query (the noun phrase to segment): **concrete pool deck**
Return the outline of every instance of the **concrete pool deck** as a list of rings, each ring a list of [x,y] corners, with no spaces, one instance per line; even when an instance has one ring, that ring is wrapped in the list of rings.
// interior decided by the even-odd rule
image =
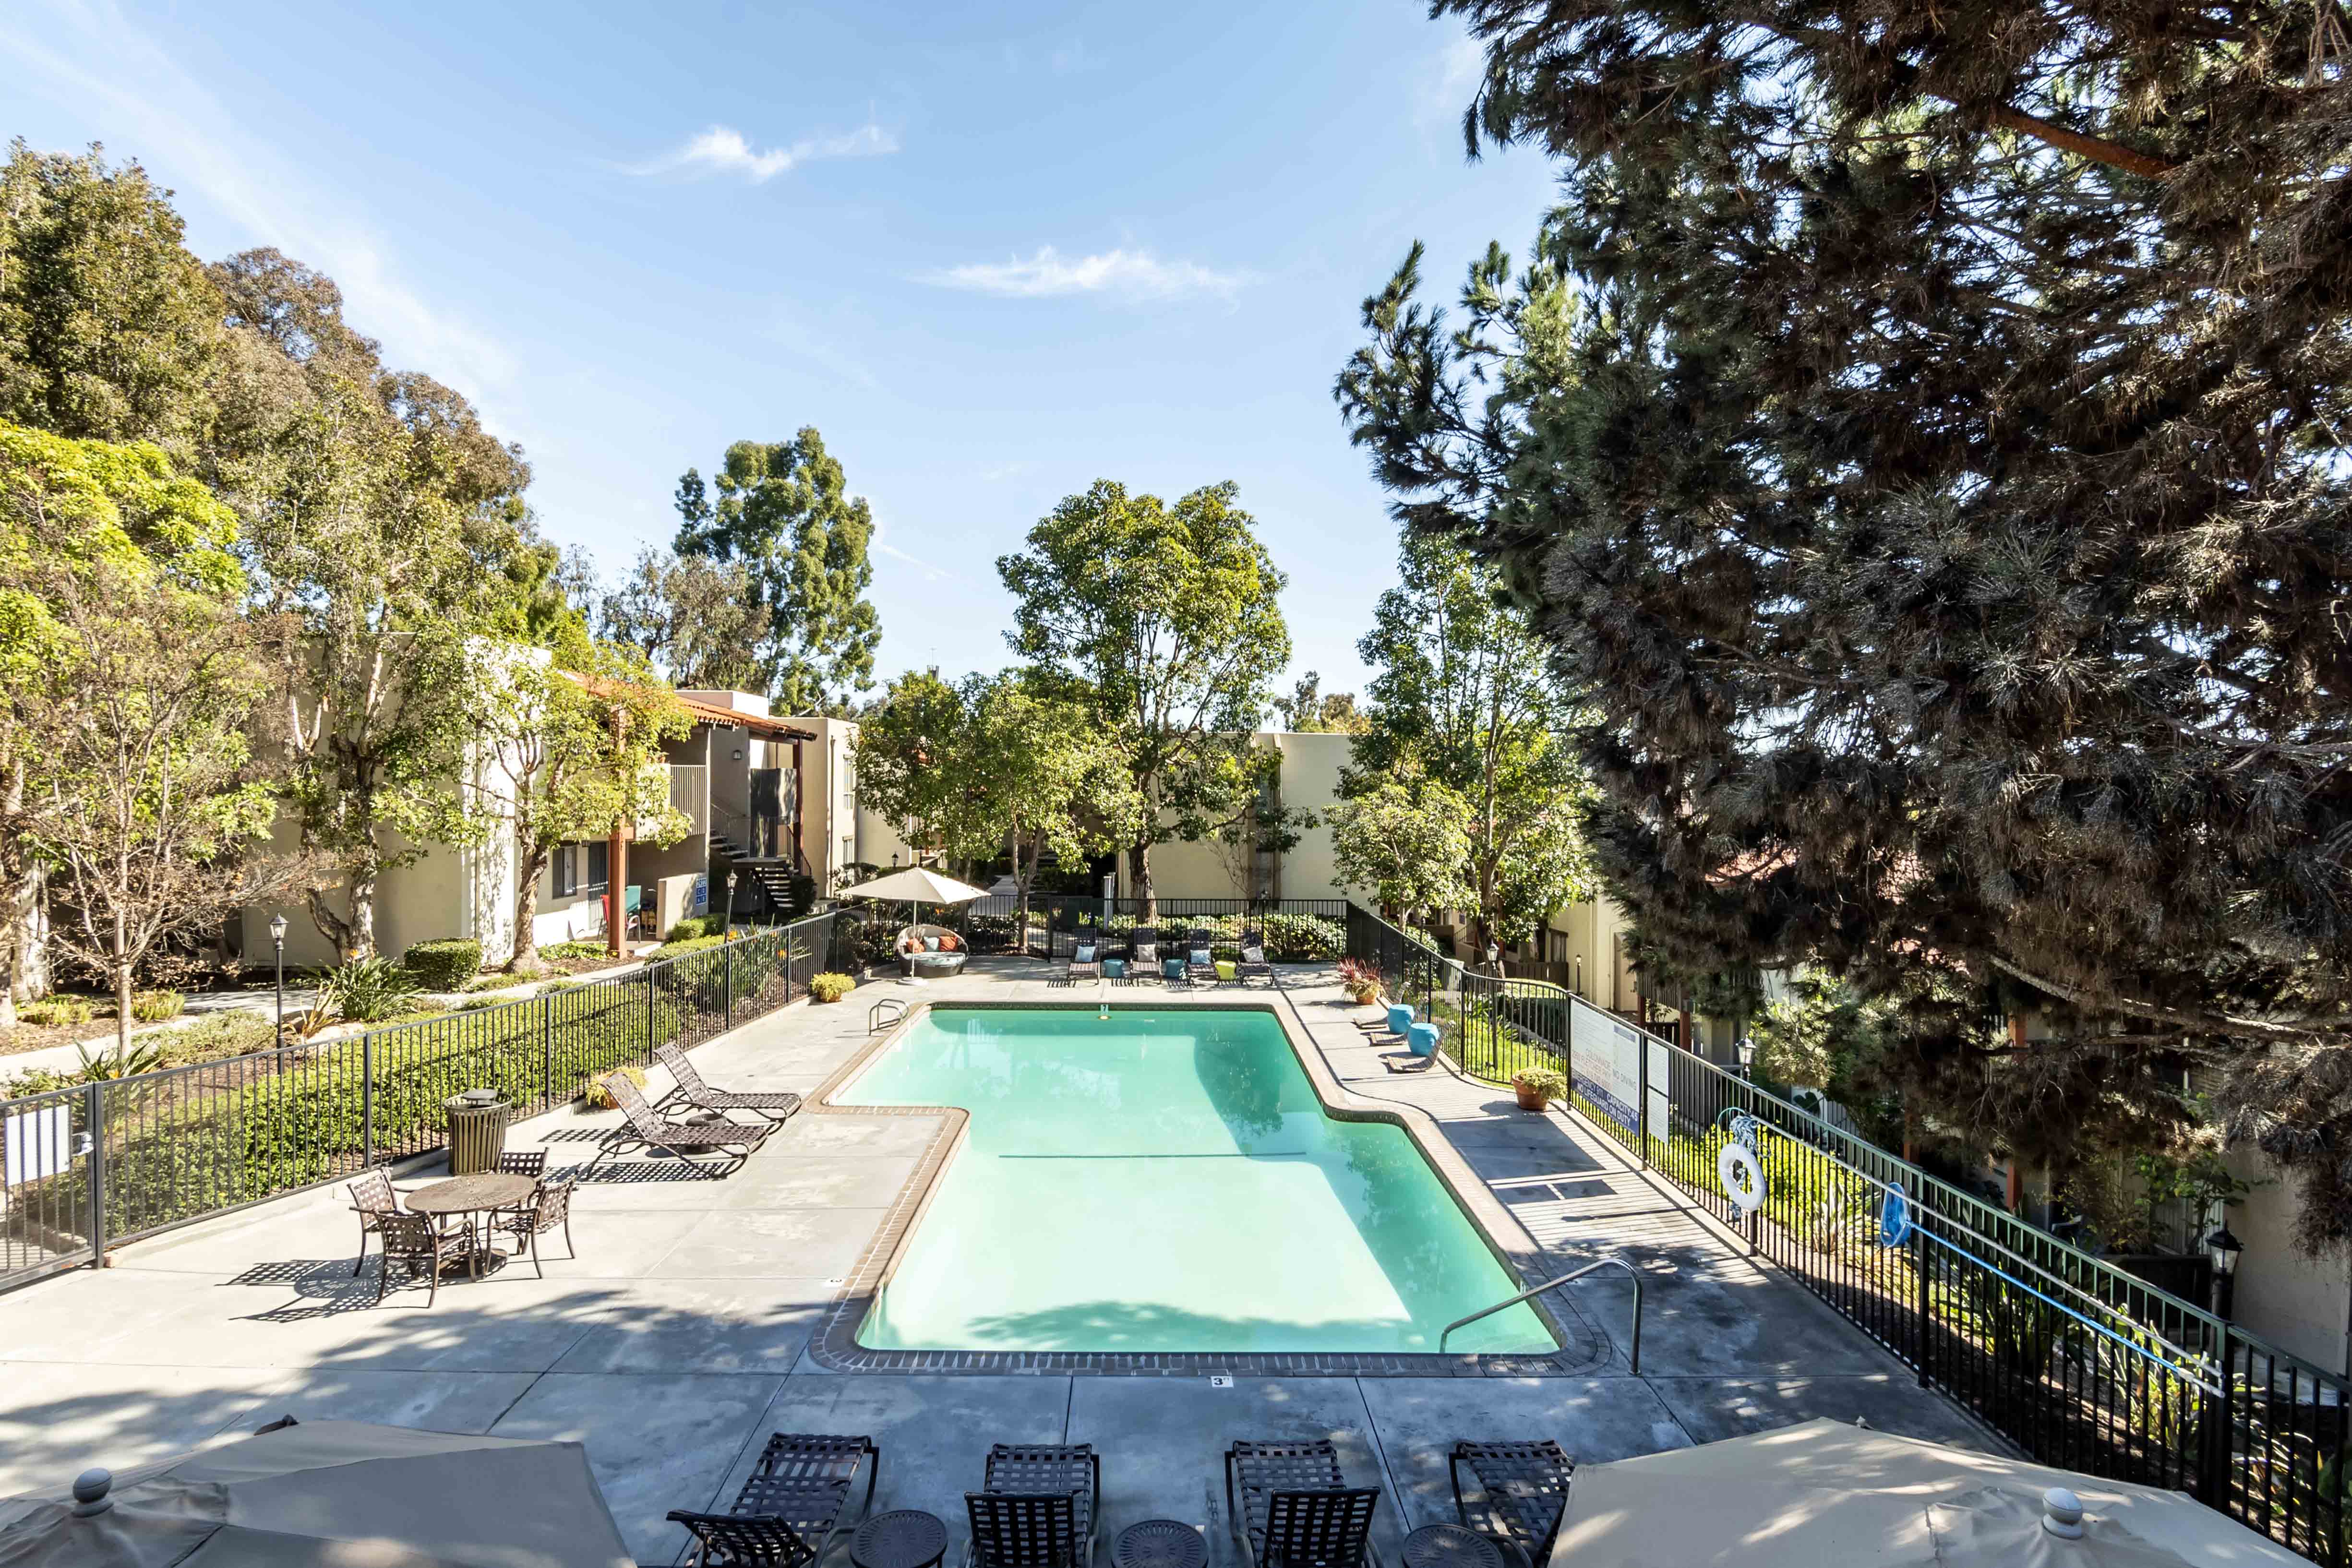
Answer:
[[[1092,1441],[1103,1454],[1104,1538],[1146,1516],[1183,1518],[1207,1530],[1214,1562],[1232,1563],[1218,1456],[1237,1437],[1330,1437],[1352,1483],[1384,1487],[1377,1539],[1391,1552],[1406,1529],[1453,1516],[1444,1454],[1456,1437],[1553,1437],[1582,1462],[1626,1457],[1822,1416],[1988,1449],[1998,1441],[1788,1279],[1753,1263],[1694,1204],[1570,1115],[1519,1113],[1507,1092],[1446,1073],[1388,1074],[1325,968],[1285,968],[1277,1005],[1354,1095],[1418,1106],[1560,1271],[1614,1249],[1646,1266],[1642,1375],[1622,1361],[1629,1288],[1600,1276],[1560,1292],[1605,1352],[1580,1375],[1334,1376],[1137,1377],[1099,1371],[996,1375],[826,1371],[806,1350],[942,1130],[941,1117],[837,1111],[798,1117],[724,1181],[682,1176],[671,1160],[617,1159],[574,1200],[575,1261],[555,1239],[541,1281],[525,1261],[477,1282],[450,1282],[429,1312],[422,1288],[396,1290],[377,1307],[373,1268],[352,1277],[357,1230],[341,1186],[278,1201],[120,1249],[107,1270],[76,1270],[0,1297],[0,1495],[58,1488],[91,1463],[120,1468],[245,1432],[282,1414],[582,1441],[639,1562],[675,1563],[688,1542],[666,1511],[727,1506],[771,1430],[870,1433],[885,1453],[876,1507],[922,1507],[946,1520],[961,1555],[962,1503],[992,1441]],[[713,1083],[812,1092],[864,1046],[872,1001],[1093,1003],[1097,988],[1049,986],[1045,964],[1008,958],[919,988],[872,984],[830,1009],[797,1004],[698,1049],[695,1060]],[[544,1146],[557,1165],[585,1161],[617,1116],[564,1110],[516,1126],[509,1146]],[[1166,1006],[1218,1006],[1229,991],[1169,996]],[[404,1187],[434,1176],[430,1164],[395,1177]],[[1119,987],[1115,1001],[1161,998]]]

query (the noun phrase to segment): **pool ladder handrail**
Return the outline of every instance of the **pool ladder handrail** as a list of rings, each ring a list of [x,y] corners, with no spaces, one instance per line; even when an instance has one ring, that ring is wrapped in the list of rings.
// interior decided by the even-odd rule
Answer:
[[[1611,1254],[1454,1321],[1442,1331],[1439,1354],[1445,1354],[1446,1341],[1453,1332],[1556,1288],[1565,1285],[1603,1268],[1617,1268],[1624,1270],[1633,1285],[1633,1322],[1629,1353],[1629,1370],[1638,1375],[1642,1317],[1643,1282],[1640,1271],[1621,1254]]]
[[[904,1019],[907,1004],[903,998],[887,998],[877,1002],[869,1009],[867,1028],[869,1036]],[[897,1009],[886,1014],[885,1009]]]

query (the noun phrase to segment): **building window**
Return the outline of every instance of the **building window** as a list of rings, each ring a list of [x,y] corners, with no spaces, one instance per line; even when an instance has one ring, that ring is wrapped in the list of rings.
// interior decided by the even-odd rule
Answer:
[[[568,843],[557,845],[552,853],[551,864],[553,897],[561,898],[569,897],[576,891],[577,885],[573,846]]]
[[[582,892],[603,892],[609,886],[609,844],[604,841],[593,841],[586,845],[586,869]]]

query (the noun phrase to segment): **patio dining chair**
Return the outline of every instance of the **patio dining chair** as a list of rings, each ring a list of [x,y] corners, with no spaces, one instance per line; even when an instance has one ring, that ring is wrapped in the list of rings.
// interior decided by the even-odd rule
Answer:
[[[468,1243],[465,1232],[442,1229],[426,1216],[394,1211],[379,1216],[376,1228],[381,1248],[379,1286],[376,1300],[380,1305],[390,1290],[393,1264],[403,1264],[412,1284],[420,1270],[428,1283],[428,1309],[437,1297],[437,1284],[445,1261],[462,1256]]]
[[[837,1534],[852,1522],[844,1516],[857,1473],[863,1468],[866,1479],[861,1516],[870,1513],[881,1455],[870,1437],[814,1434],[773,1433],[728,1514],[672,1511],[667,1517],[687,1528],[697,1541],[688,1563],[716,1568],[722,1564],[756,1564],[760,1568],[803,1568],[826,1555]]]
[[[495,1166],[498,1173],[530,1176],[536,1180],[544,1176],[549,1156],[546,1150],[500,1152]]]
[[[965,1560],[970,1568],[1088,1568],[1095,1554],[1100,1500],[1100,1461],[1091,1445],[994,1445],[985,1462],[982,1491],[965,1494],[971,1531]]]
[[[642,1090],[625,1073],[615,1073],[604,1080],[626,1121],[604,1141],[590,1167],[624,1150],[659,1148],[676,1156],[702,1176],[717,1180],[725,1173],[697,1163],[694,1155],[716,1153],[728,1158],[728,1172],[737,1168],[782,1125],[772,1120],[751,1125],[721,1118],[712,1122],[688,1122],[667,1118],[646,1101]]]
[[[1346,1487],[1335,1446],[1326,1439],[1295,1441],[1238,1441],[1228,1449],[1224,1462],[1229,1516],[1245,1561],[1256,1568],[1380,1568],[1380,1559],[1370,1542],[1370,1526],[1381,1489]]]
[[[541,1179],[530,1199],[525,1204],[499,1212],[493,1218],[494,1228],[514,1238],[513,1257],[520,1257],[528,1249],[538,1277],[544,1278],[537,1238],[561,1227],[564,1233],[568,1259],[576,1259],[576,1249],[569,1226],[569,1206],[577,1186],[579,1167],[570,1167]]]
[[[353,1209],[358,1216],[361,1228],[360,1250],[352,1270],[354,1279],[363,1270],[369,1235],[378,1232],[383,1215],[402,1213],[397,1196],[386,1174],[381,1168],[371,1168],[347,1186]]]
[[[655,1047],[656,1061],[671,1071],[675,1085],[656,1104],[656,1111],[669,1108],[673,1103],[701,1111],[748,1110],[780,1124],[803,1107],[803,1096],[788,1092],[731,1092],[714,1089],[707,1084],[687,1053],[674,1043],[667,1043]]]
[[[1449,1468],[1459,1522],[1507,1548],[1531,1564],[1547,1561],[1563,1518],[1574,1467],[1572,1459],[1555,1441],[1457,1441],[1449,1457]],[[1464,1469],[1469,1469],[1477,1499],[1475,1508],[1464,1496]]]

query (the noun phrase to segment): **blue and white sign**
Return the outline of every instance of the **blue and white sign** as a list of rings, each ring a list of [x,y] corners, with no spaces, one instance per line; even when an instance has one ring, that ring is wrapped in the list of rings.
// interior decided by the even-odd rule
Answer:
[[[688,913],[692,916],[703,915],[709,911],[709,880],[708,873],[696,874],[692,886]]]
[[[1571,1005],[1570,1053],[1576,1074],[1576,1090],[1629,1132],[1639,1130],[1640,1073],[1643,1037],[1641,1032],[1588,1006]]]

